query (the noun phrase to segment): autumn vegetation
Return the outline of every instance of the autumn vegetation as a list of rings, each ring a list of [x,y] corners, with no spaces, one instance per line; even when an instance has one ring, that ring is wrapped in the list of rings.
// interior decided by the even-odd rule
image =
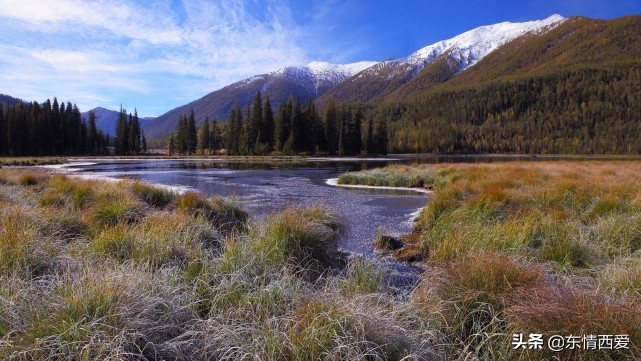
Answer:
[[[641,198],[641,163],[634,161],[584,161],[580,162],[550,162],[443,165],[397,166],[345,174],[339,178],[339,183],[420,187],[433,186],[434,193],[417,221],[421,249],[430,268],[411,298],[426,315],[441,315],[440,328],[453,343],[447,354],[463,358],[470,353],[483,359],[509,358],[538,359],[542,357],[559,357],[563,359],[627,359],[640,357],[641,329],[641,288],[639,273]],[[509,337],[514,333],[535,333],[571,335],[596,334],[629,334],[631,350],[607,351],[572,350],[558,354],[532,351],[522,352],[511,350]]]
[[[316,359],[387,359],[443,357],[435,345],[441,343],[439,332],[417,313],[415,306],[395,296],[396,292],[385,280],[379,266],[368,260],[346,257],[336,248],[342,224],[330,210],[319,206],[286,210],[261,221],[252,221],[233,199],[208,198],[196,192],[179,193],[140,182],[83,180],[31,170],[1,169],[0,174],[0,360],[33,360],[138,359],[142,360],[269,359],[281,360]]]

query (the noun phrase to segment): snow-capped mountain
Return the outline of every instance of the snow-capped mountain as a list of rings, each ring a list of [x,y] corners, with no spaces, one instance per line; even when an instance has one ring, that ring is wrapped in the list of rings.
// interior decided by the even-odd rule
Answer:
[[[361,62],[346,64],[335,64],[324,62],[312,62],[306,65],[300,66],[295,66],[282,68],[268,74],[259,75],[248,78],[232,84],[228,87],[236,88],[240,88],[257,81],[265,81],[263,91],[268,91],[271,86],[279,81],[284,77],[290,79],[296,80],[309,86],[311,91],[321,92],[325,88],[334,86],[348,78],[378,63],[371,61],[361,61]]]
[[[283,68],[270,73],[254,76],[232,84],[211,93],[198,100],[174,109],[142,126],[149,138],[158,137],[172,132],[180,114],[186,114],[193,109],[199,122],[206,117],[226,120],[230,108],[237,99],[244,109],[259,90],[264,95],[269,95],[272,106],[276,107],[290,96],[298,97],[303,103],[307,100],[316,100],[322,105],[330,96],[339,101],[368,101],[382,98],[393,93],[420,74],[425,68],[441,62],[445,70],[438,68],[438,81],[444,82],[472,66],[501,46],[524,35],[545,33],[567,20],[559,15],[551,15],[548,19],[518,23],[505,22],[481,27],[466,32],[450,39],[441,41],[423,48],[406,57],[382,62],[364,61],[348,64],[333,64],[322,62],[312,62],[306,65]]]
[[[375,64],[354,77],[349,79],[333,89],[325,97],[332,96],[339,100],[365,101],[386,96],[415,77],[428,65],[447,56],[449,71],[449,78],[469,68],[495,50],[513,40],[528,34],[538,34],[546,32],[563,23],[566,19],[560,15],[556,14],[542,20],[519,23],[504,22],[492,25],[478,27],[450,39],[443,40],[423,48],[404,58],[389,60]]]
[[[427,63],[432,61],[442,54],[449,53],[450,57],[456,60],[460,66],[458,71],[463,71],[485,57],[488,54],[505,44],[517,38],[527,34],[535,34],[547,31],[561,24],[566,19],[560,15],[556,14],[543,20],[518,23],[505,22],[487,26],[483,26],[464,33],[453,38],[436,43],[425,47],[417,51],[401,61],[403,63],[421,68]]]
[[[349,64],[334,64],[322,62],[313,62],[302,66],[286,67],[267,74],[254,76],[237,82],[209,94],[200,99],[183,106],[174,109],[143,126],[143,129],[150,138],[162,136],[174,130],[176,121],[181,114],[187,114],[193,109],[198,120],[202,122],[206,115],[211,119],[226,119],[230,108],[237,99],[243,108],[251,101],[259,90],[264,96],[269,95],[272,106],[276,107],[290,96],[298,97],[303,102],[316,99],[332,88],[363,70],[375,65],[377,62],[364,61]]]

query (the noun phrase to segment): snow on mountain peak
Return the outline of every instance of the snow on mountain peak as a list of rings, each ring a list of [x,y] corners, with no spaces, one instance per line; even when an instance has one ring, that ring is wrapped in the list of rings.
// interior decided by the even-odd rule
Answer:
[[[519,23],[504,22],[492,25],[482,26],[472,30],[468,31],[450,39],[441,41],[423,48],[409,56],[406,61],[414,65],[430,62],[442,54],[451,51],[453,57],[458,58],[461,66],[461,71],[473,65],[487,55],[501,46],[517,38],[526,34],[533,34],[549,30],[559,25],[566,20],[562,15],[554,14],[546,19]]]
[[[354,75],[376,64],[378,62],[368,61],[360,61],[360,62],[345,64],[333,64],[325,62],[312,62],[306,65],[307,68],[311,70],[314,74],[319,75],[330,72],[335,73],[340,73],[345,75],[349,77]]]

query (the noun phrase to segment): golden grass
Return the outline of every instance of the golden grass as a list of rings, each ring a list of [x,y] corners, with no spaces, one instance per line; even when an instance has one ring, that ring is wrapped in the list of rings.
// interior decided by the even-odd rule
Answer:
[[[414,184],[421,187],[432,186],[436,191],[421,214],[417,225],[421,233],[421,245],[430,268],[421,286],[414,292],[413,299],[426,317],[436,314],[443,317],[442,327],[455,346],[446,351],[451,358],[510,358],[537,359],[542,356],[566,359],[622,359],[640,357],[639,310],[641,303],[639,293],[641,282],[638,259],[641,243],[641,161],[599,161],[555,162],[438,165],[398,166],[349,174],[346,178],[367,184],[394,185],[405,175],[431,180],[431,184]],[[510,350],[508,341],[498,335],[511,335],[511,332],[560,333],[628,334],[635,346],[628,350],[613,352],[567,352],[554,355]]]
[[[247,222],[247,215],[236,201],[191,194],[167,197],[149,185],[127,182],[82,181],[64,176],[52,176],[35,171],[37,185],[20,184],[23,170],[1,170],[0,193],[0,359],[68,360],[115,359],[262,359],[384,359],[421,358],[438,353],[429,340],[436,336],[423,327],[412,306],[386,294],[381,271],[371,263],[355,259],[341,276],[332,276],[338,256],[337,239],[342,227],[335,214],[322,206],[287,210],[259,223]],[[318,307],[308,307],[310,300],[321,302]]]
[[[641,163],[563,162],[517,164],[419,166],[413,174],[426,170],[437,192],[419,220],[422,248],[426,253],[426,272],[419,287],[409,294],[385,283],[385,272],[376,262],[355,258],[339,273],[338,237],[343,228],[333,211],[320,206],[286,210],[259,222],[251,222],[236,202],[189,193],[158,203],[145,197],[157,191],[148,185],[86,181],[18,169],[0,170],[0,359],[250,359],[255,358],[279,360],[302,359],[538,359],[542,357],[566,359],[634,359],[640,357],[641,278],[639,272],[639,227]],[[537,353],[510,349],[511,333],[544,333],[629,334],[631,350],[588,352]],[[36,185],[20,184],[24,175],[37,179]]]

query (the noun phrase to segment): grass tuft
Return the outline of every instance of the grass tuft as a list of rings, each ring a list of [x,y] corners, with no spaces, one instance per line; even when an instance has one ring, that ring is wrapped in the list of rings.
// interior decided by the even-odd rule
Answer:
[[[125,197],[116,195],[117,196],[106,196],[94,204],[91,218],[94,225],[100,228],[105,227],[115,226],[121,223],[124,224],[131,224],[139,221],[142,217],[142,213],[137,204]]]
[[[133,190],[140,199],[153,207],[162,208],[166,206],[173,201],[176,195],[172,191],[140,182],[135,182],[132,187]]]

